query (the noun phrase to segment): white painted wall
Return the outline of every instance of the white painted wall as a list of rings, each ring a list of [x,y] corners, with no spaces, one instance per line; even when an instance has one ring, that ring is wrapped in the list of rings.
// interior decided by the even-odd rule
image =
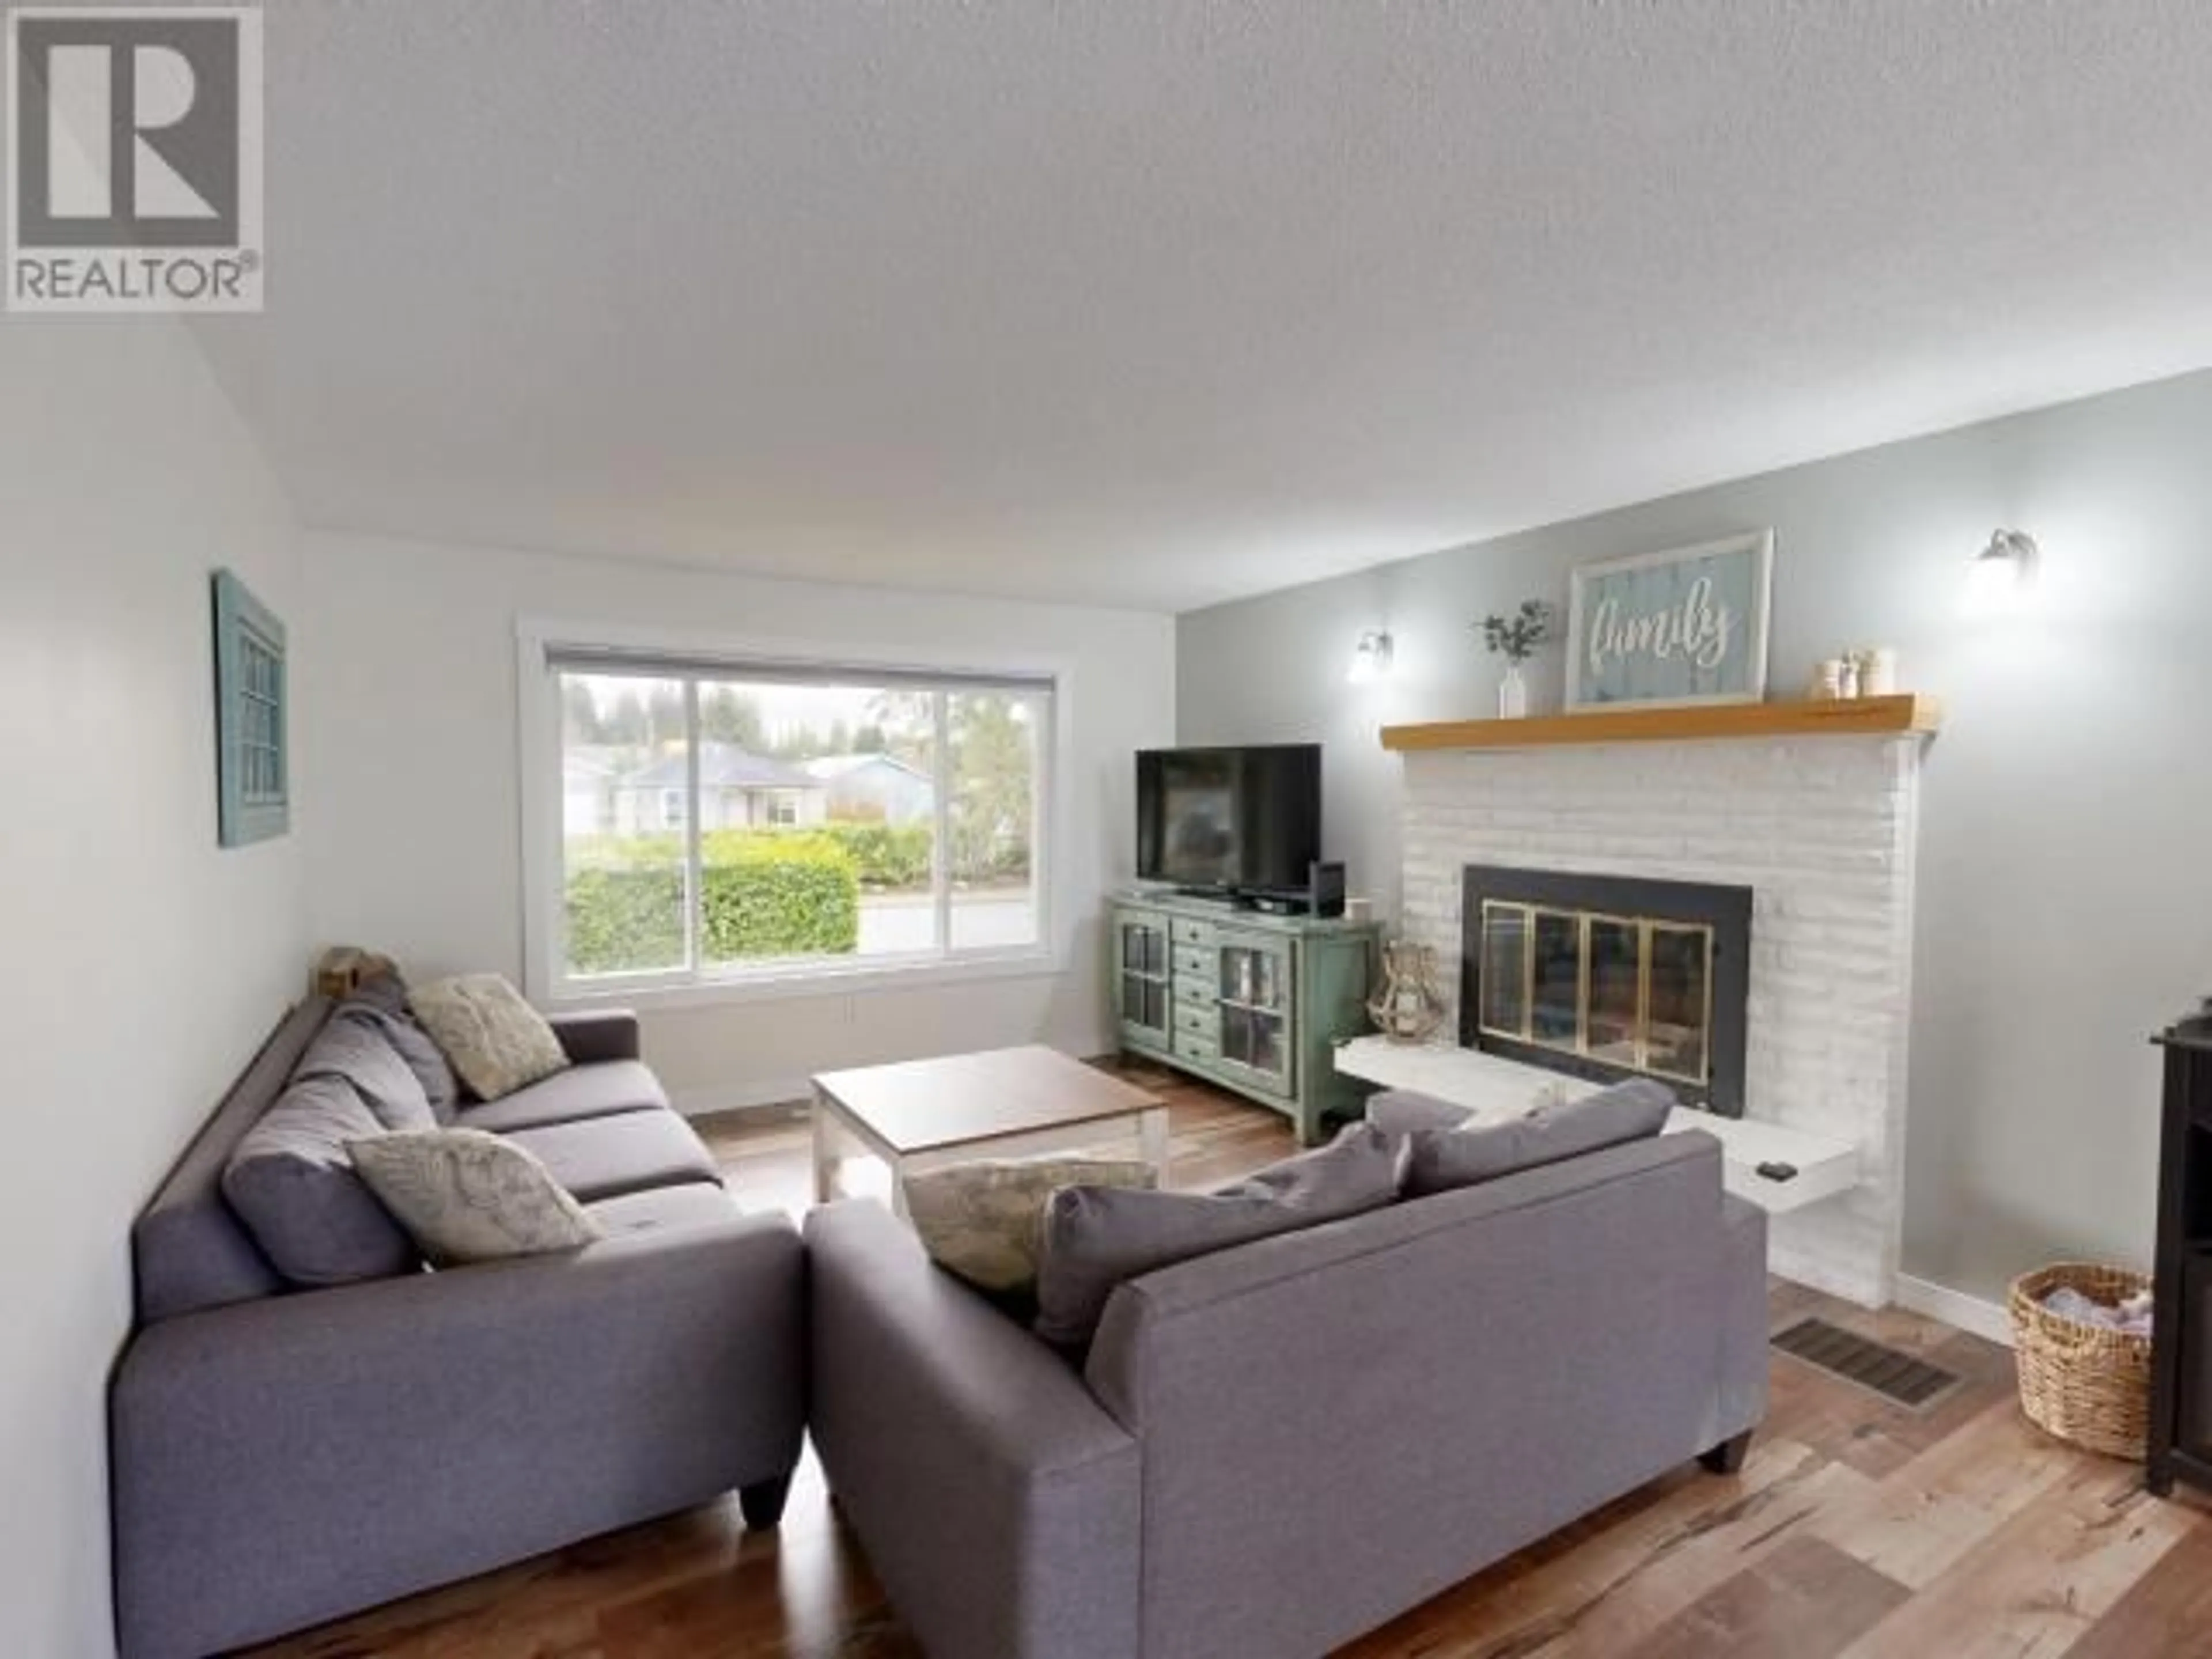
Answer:
[[[810,1073],[829,1067],[1039,1040],[1083,1054],[1109,1047],[1099,902],[1133,867],[1133,750],[1173,738],[1175,625],[1162,615],[781,581],[554,555],[316,533],[307,537],[303,665],[313,923],[319,941],[362,943],[392,953],[415,975],[483,968],[522,978],[523,913],[516,662],[518,617],[535,617],[757,642],[781,639],[843,647],[857,659],[1034,653],[1068,662],[1073,744],[1060,758],[1070,811],[1055,828],[1053,856],[1066,876],[1066,971],[962,983],[684,1007],[644,1006],[647,1053],[682,1106],[693,1109],[793,1097]]]
[[[1897,646],[1905,686],[1942,695],[1950,714],[1923,772],[1903,1270],[1984,1298],[1999,1296],[2009,1275],[2059,1255],[2146,1261],[2151,1239],[2158,1072],[2145,1036],[2212,988],[2212,775],[2203,735],[2212,697],[2212,372],[1720,486],[1182,617],[1178,731],[1182,741],[1323,740],[1328,843],[1350,863],[1351,885],[1396,904],[1401,768],[1374,740],[1379,721],[1476,715],[1493,708],[1497,672],[1468,624],[1534,595],[1564,604],[1571,567],[1771,524],[1778,532],[1771,672],[1775,693],[1798,696],[1815,659],[1854,643]],[[2027,613],[2005,620],[1969,618],[1960,602],[1966,562],[1997,524],[2028,530],[2045,550],[2044,580]],[[1397,673],[1371,689],[1343,683],[1356,634],[1376,626],[1395,636]],[[1564,671],[1556,650],[1534,665],[1536,706],[1558,707]]]
[[[100,1655],[111,1646],[104,1389],[130,1320],[129,1222],[191,1134],[305,982],[307,940],[298,836],[228,852],[217,849],[209,572],[228,564],[288,620],[298,613],[297,538],[288,507],[182,325],[165,320],[10,319],[0,326],[0,715],[6,780],[0,808],[0,998],[7,1025],[6,1157],[0,1159],[0,1301],[7,1327],[0,1387],[7,1495],[0,1508],[0,1653],[49,1656]]]

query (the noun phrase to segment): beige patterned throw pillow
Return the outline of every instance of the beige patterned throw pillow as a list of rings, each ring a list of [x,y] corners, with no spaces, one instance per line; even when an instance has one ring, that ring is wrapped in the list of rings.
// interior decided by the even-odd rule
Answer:
[[[909,1218],[928,1255],[938,1266],[993,1296],[1021,1300],[1033,1295],[1037,1273],[1039,1236],[1043,1205],[1054,1190],[1075,1185],[1150,1188],[1156,1184],[1155,1170],[1142,1162],[1049,1158],[1027,1160],[976,1161],[908,1176],[902,1183]]]
[[[483,1101],[494,1100],[566,1068],[569,1063],[551,1027],[507,980],[494,973],[451,977],[414,988],[408,995],[409,1006],[467,1086]]]
[[[604,1230],[530,1152],[495,1135],[471,1128],[445,1128],[387,1134],[347,1143],[355,1170],[434,1265],[450,1266],[578,1248],[604,1237]]]

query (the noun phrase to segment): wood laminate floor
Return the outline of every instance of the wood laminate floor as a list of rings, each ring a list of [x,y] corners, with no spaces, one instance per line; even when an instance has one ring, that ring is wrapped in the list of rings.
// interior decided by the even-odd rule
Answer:
[[[1771,1294],[1776,1323],[1809,1311],[1914,1351],[1964,1376],[1964,1385],[1924,1413],[1908,1412],[1782,1356],[1773,1358],[1771,1414],[1741,1475],[1719,1479],[1689,1465],[1435,1598],[1345,1651],[1357,1659],[2205,1659],[2212,1655],[2212,1517],[2194,1504],[2150,1499],[2135,1466],[2071,1451],[2039,1434],[2020,1415],[2005,1350],[1899,1310],[1872,1315],[1777,1280]],[[747,1535],[732,1500],[586,1543],[259,1650],[264,1659],[910,1659],[918,1656],[833,1510],[810,1457],[778,1534]],[[1174,1112],[1172,1181],[1193,1187],[1231,1178],[1289,1152],[1288,1129],[1273,1115],[1166,1073],[1135,1066],[1127,1074],[1169,1097]],[[755,1112],[700,1124],[747,1204],[805,1209],[811,1189],[804,1115]]]

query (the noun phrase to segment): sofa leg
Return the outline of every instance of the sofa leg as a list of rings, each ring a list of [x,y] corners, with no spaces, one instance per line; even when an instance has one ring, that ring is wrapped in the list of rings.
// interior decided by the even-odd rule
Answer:
[[[773,1529],[780,1523],[791,1484],[791,1477],[787,1474],[740,1487],[738,1494],[742,1515],[749,1530],[760,1531]]]
[[[1735,1474],[1743,1468],[1753,1435],[1753,1431],[1747,1431],[1699,1455],[1699,1461],[1706,1470],[1717,1474]]]

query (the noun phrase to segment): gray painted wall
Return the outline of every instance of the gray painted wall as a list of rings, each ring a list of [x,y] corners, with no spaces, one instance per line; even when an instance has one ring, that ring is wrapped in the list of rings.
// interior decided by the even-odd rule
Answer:
[[[1847,645],[1885,642],[1899,649],[1901,684],[1943,697],[1948,718],[1924,770],[1905,1249],[1907,1273],[1994,1299],[2012,1274],[2061,1255],[2147,1262],[2151,1237],[2158,1073],[2146,1036],[2212,987],[2212,372],[2202,374],[1737,482],[1182,617],[1178,629],[1178,726],[1181,741],[1322,740],[1330,851],[1350,862],[1352,889],[1395,904],[1399,763],[1375,741],[1381,722],[1477,716],[1493,710],[1497,671],[1468,623],[1534,594],[1564,605],[1574,565],[1771,525],[1777,532],[1770,691],[1800,696],[1814,660]],[[2042,579],[2020,614],[1978,617],[1963,603],[1966,563],[1996,524],[2027,529],[2044,547]],[[1397,672],[1374,687],[1344,682],[1356,634],[1373,626],[1394,634]],[[1563,656],[1553,648],[1532,665],[1533,706],[1554,710],[1563,696]]]

